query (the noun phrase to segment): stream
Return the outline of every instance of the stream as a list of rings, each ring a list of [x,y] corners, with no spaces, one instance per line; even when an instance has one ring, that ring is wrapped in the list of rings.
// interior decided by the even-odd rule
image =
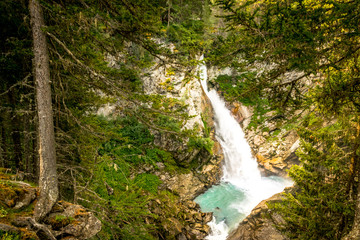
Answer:
[[[251,149],[245,138],[245,135],[239,124],[232,116],[230,111],[226,108],[225,103],[220,97],[215,90],[208,90],[207,81],[207,69],[205,64],[199,65],[201,84],[213,107],[214,111],[216,138],[222,146],[224,156],[223,175],[219,184],[213,186],[194,200],[200,205],[202,212],[213,212],[213,220],[208,224],[211,229],[211,234],[205,239],[212,240],[225,240],[229,232],[236,228],[239,223],[246,217],[257,204],[277,193],[283,191],[284,188],[292,185],[292,182],[283,178],[274,176],[266,177],[262,177],[258,168],[258,165],[251,153]],[[203,60],[202,56],[199,60]]]

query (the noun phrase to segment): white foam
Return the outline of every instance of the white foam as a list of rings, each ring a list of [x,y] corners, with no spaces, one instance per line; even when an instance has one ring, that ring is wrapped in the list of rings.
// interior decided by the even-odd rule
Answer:
[[[257,162],[253,157],[251,153],[251,149],[245,138],[245,135],[238,122],[232,116],[230,111],[226,108],[225,103],[220,97],[215,90],[208,91],[207,80],[207,66],[203,63],[199,65],[201,83],[206,94],[210,100],[214,111],[215,121],[216,137],[222,147],[224,155],[223,175],[221,181],[230,183],[243,191],[246,195],[246,200],[239,203],[232,204],[238,211],[246,215],[250,213],[253,208],[261,201],[270,197],[276,193],[283,191],[284,188],[293,184],[289,181],[261,177]],[[225,240],[228,234],[229,228],[224,221],[217,223],[214,218],[209,224],[212,233],[205,239],[214,240]],[[203,61],[203,55],[199,60]]]

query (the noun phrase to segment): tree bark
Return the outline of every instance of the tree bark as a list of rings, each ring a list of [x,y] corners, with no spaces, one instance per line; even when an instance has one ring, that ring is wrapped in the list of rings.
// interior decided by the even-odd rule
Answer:
[[[357,197],[355,211],[355,215],[354,222],[352,228],[352,229],[346,236],[341,239],[344,240],[359,240],[360,238],[360,192],[358,192]],[[360,183],[359,186],[358,191],[360,191]]]
[[[342,238],[342,240],[359,240],[360,238],[360,181],[358,181],[357,191],[357,195],[355,209],[355,215],[353,225],[351,230],[347,235]],[[356,127],[357,129],[355,141],[355,147],[354,145],[352,164],[352,168],[354,179],[359,179],[360,177],[360,166],[359,164],[360,158],[357,153],[359,151],[360,147],[360,117],[358,117],[358,122]]]
[[[5,167],[5,163],[4,152],[2,141],[3,137],[2,139],[3,128],[0,128],[0,132],[1,136],[0,141],[0,167],[4,168]]]
[[[40,4],[38,0],[29,0],[30,19],[32,30],[33,41],[34,63],[33,61],[36,90],[36,94],[38,121],[39,153],[39,188],[40,194],[34,210],[34,219],[38,221],[47,215],[58,198],[58,182],[56,168],[56,161],[55,142],[53,118],[51,95],[49,57],[45,33],[40,29],[45,26]]]

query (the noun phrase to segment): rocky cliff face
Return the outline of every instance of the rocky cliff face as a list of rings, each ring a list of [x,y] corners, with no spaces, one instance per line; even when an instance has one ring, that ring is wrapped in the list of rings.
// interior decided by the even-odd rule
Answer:
[[[221,167],[222,155],[220,146],[216,141],[212,150],[213,154],[196,149],[191,151],[187,151],[186,141],[182,145],[177,141],[173,141],[169,134],[158,131],[153,131],[156,145],[169,151],[173,152],[177,162],[185,166],[195,161],[198,164],[196,168],[185,173],[167,172],[160,162],[157,170],[153,169],[149,171],[158,176],[163,181],[161,188],[169,191],[179,196],[179,206],[185,214],[185,218],[173,216],[162,223],[164,227],[171,234],[166,237],[171,240],[175,235],[177,239],[185,240],[188,239],[204,239],[209,234],[210,228],[206,225],[212,218],[212,213],[201,213],[199,206],[192,200],[212,185],[218,182],[221,175]],[[143,89],[146,94],[159,94],[167,97],[179,99],[187,106],[188,115],[192,116],[187,122],[183,128],[197,131],[199,136],[203,135],[206,127],[211,138],[215,140],[214,126],[212,109],[211,105],[202,89],[199,79],[195,77],[198,73],[197,67],[179,68],[175,66],[167,65],[155,65],[143,74]],[[171,203],[154,203],[155,209]]]

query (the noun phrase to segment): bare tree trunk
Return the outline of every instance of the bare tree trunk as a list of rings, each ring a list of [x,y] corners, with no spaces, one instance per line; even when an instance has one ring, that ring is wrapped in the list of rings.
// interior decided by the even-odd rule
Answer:
[[[342,240],[359,240],[360,238],[360,182],[358,182],[357,191],[356,203],[355,208],[355,215],[353,225],[351,230],[347,235],[342,238]],[[360,168],[359,164],[360,158],[357,153],[359,151],[360,145],[360,117],[358,117],[357,130],[355,141],[355,147],[354,145],[352,164],[352,168],[354,172],[354,180],[355,178],[359,179],[360,175]]]
[[[167,1],[168,7],[168,14],[167,19],[168,17],[167,21],[168,20],[167,26],[168,28],[170,24],[171,12],[172,3],[171,0],[169,0]]]
[[[355,209],[355,215],[354,222],[352,228],[352,229],[346,236],[341,239],[344,240],[359,240],[360,238],[360,183],[359,185],[358,192]]]
[[[55,143],[53,117],[51,95],[50,78],[49,57],[45,33],[40,29],[44,26],[44,22],[40,4],[38,0],[30,0],[29,3],[30,17],[32,29],[34,60],[34,72],[36,88],[36,95],[38,119],[39,123],[38,126],[40,167],[39,172],[39,184],[40,194],[34,210],[34,216],[37,221],[41,219],[47,214],[48,214],[58,197],[58,182],[56,168],[56,160]]]
[[[0,139],[0,167],[4,168],[5,166],[4,149],[3,151],[2,137]],[[2,128],[0,128],[0,134],[2,135]]]

